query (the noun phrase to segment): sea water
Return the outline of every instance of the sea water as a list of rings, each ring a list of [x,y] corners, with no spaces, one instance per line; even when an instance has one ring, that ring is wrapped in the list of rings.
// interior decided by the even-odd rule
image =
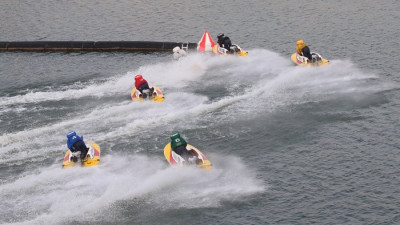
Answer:
[[[247,57],[213,57],[190,51],[188,57],[173,62],[172,52],[160,53],[0,53],[0,224],[360,224],[396,224],[400,222],[399,139],[399,50],[399,1],[378,1],[284,1],[229,1],[213,3],[197,1],[169,1],[161,2],[121,1],[112,3],[93,1],[43,1],[27,2],[5,1],[0,3],[1,28],[0,41],[109,41],[177,41],[198,42],[206,29],[215,41],[217,33],[225,33],[231,40],[249,52]],[[200,149],[214,165],[211,171],[171,168],[163,156],[163,149],[174,131],[179,131],[189,143]],[[72,130],[101,146],[101,163],[97,167],[61,169],[66,146],[66,134]],[[330,60],[331,64],[320,68],[295,67],[290,60],[297,39],[304,39],[310,48]],[[130,92],[134,85],[134,76],[140,72],[150,84],[160,87],[165,95],[165,102],[132,102]]]

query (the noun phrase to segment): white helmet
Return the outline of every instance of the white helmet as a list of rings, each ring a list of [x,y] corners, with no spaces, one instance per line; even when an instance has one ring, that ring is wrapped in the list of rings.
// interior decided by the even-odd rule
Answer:
[[[176,53],[181,49],[179,48],[181,47],[177,46],[173,48],[173,52]]]

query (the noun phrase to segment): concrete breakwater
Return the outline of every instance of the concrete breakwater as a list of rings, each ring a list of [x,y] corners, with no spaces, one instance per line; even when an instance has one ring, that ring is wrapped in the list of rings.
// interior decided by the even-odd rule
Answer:
[[[186,50],[190,49],[194,49],[197,47],[197,43],[181,42],[165,42],[143,41],[18,41],[14,42],[0,42],[0,51],[5,52],[25,51],[32,52],[92,52],[113,51],[130,52],[163,51],[169,51],[178,46]]]

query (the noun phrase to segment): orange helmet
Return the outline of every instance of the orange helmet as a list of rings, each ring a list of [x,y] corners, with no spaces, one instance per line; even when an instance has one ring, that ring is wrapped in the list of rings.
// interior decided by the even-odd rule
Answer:
[[[298,45],[303,45],[304,43],[304,41],[303,40],[299,40],[295,43]]]
[[[143,79],[142,75],[140,74],[139,74],[135,76],[135,80],[138,80]]]

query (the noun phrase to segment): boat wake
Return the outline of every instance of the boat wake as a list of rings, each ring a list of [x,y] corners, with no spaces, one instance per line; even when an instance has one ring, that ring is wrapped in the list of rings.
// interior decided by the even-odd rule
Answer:
[[[108,154],[102,159],[101,166],[86,168],[75,168],[63,169],[58,165],[42,168],[38,168],[23,174],[15,181],[2,185],[2,203],[0,213],[0,223],[17,224],[55,224],[78,221],[107,221],[110,215],[117,214],[120,209],[118,205],[129,204],[144,204],[151,209],[162,211],[172,208],[194,208],[217,207],[224,201],[235,201],[264,190],[265,186],[257,180],[253,171],[247,167],[236,157],[223,157],[216,155],[210,156],[218,163],[211,171],[205,171],[194,168],[173,168],[168,166],[166,162],[156,158],[142,155],[126,156]],[[133,214],[141,214],[142,210],[130,212]]]

